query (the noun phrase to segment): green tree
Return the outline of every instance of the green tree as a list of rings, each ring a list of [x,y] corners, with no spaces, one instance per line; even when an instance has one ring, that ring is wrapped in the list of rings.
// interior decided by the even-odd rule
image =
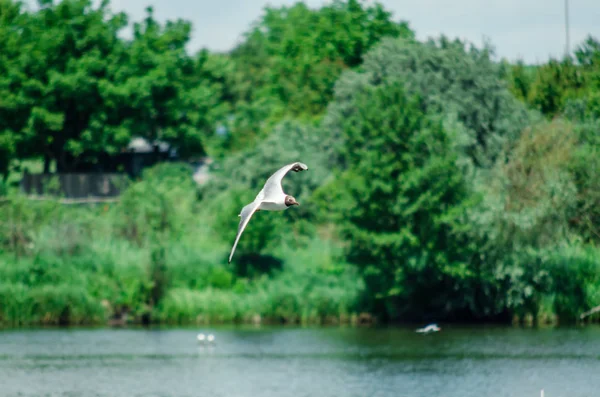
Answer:
[[[359,73],[349,73],[342,75],[336,86],[336,99],[324,120],[325,130],[331,132],[332,145],[340,135],[339,126],[343,119],[349,116],[348,100],[362,80],[368,80],[373,86],[391,78],[404,80],[407,93],[421,95],[429,111],[455,118],[465,131],[463,135],[465,152],[477,167],[490,168],[501,154],[507,142],[517,139],[521,131],[536,115],[531,112],[510,93],[505,82],[500,78],[501,68],[491,60],[492,50],[488,47],[481,49],[472,46],[467,50],[466,44],[458,40],[450,41],[443,36],[438,40],[424,43],[401,39],[383,39],[381,43],[367,54]]]
[[[546,63],[536,66],[524,66],[521,62],[511,66],[511,73],[507,76],[511,90],[521,101],[540,111],[549,118],[566,113],[571,115],[575,112],[591,115],[600,114],[600,111],[596,111],[599,100],[597,93],[600,86],[600,43],[593,36],[589,36],[576,48],[574,57],[565,57],[561,59],[551,59]]]
[[[590,35],[578,47],[575,51],[575,57],[579,65],[593,70],[597,73],[600,66],[600,41],[594,37]]]
[[[14,111],[15,99],[11,91],[9,74],[17,67],[14,64],[17,57],[20,45],[21,37],[18,33],[18,27],[22,22],[25,16],[21,11],[21,4],[13,2],[12,0],[0,0],[0,174],[5,178],[8,172],[8,168],[10,161],[15,154],[16,137],[13,131],[15,126],[19,124],[16,114],[12,114]]]
[[[321,115],[332,98],[334,85],[343,70],[361,65],[364,54],[385,36],[414,38],[414,34],[406,22],[395,22],[381,4],[366,5],[356,0],[337,1],[317,9],[311,9],[302,1],[288,7],[266,7],[264,14],[245,35],[245,41],[231,52],[234,68],[235,117],[231,127],[231,137],[227,147],[235,150],[245,147],[251,142],[262,137],[281,120],[288,116],[310,119]]]
[[[19,70],[18,59],[22,43],[22,37],[20,31],[29,16],[21,11],[21,3],[10,0],[0,0],[0,175],[6,178],[10,161],[16,154],[17,137],[16,132],[24,125],[25,119],[23,115],[21,102],[15,93],[12,84],[12,75]]]
[[[209,79],[211,69],[202,55],[195,60],[186,53],[185,46],[189,40],[191,25],[184,20],[168,21],[162,27],[153,17],[153,11],[150,6],[143,22],[134,24],[134,37],[132,42],[127,44],[121,69],[117,72],[114,87],[109,96],[110,102],[117,105],[112,110],[116,116],[115,127],[129,132],[133,135],[145,137],[151,140],[159,139],[173,144],[182,156],[206,154],[206,138],[212,136],[217,123],[227,111],[227,103],[220,103],[222,86],[216,78]]]
[[[109,84],[111,69],[120,63],[120,40],[117,35],[127,22],[125,14],[109,15],[107,0],[103,2],[96,9],[92,8],[91,1],[81,0],[68,0],[55,4],[50,0],[39,1],[40,10],[30,15],[22,31],[23,43],[19,53],[19,67],[11,76],[11,85],[23,118],[23,125],[15,127],[14,133],[19,136],[18,142],[19,157],[40,155],[57,160],[57,170],[70,170],[77,162],[76,157],[92,146],[107,146],[124,143],[127,137],[122,135],[98,134],[105,108],[101,93],[104,85]]]
[[[528,103],[532,84],[535,77],[536,70],[533,66],[526,65],[521,60],[513,65],[506,65],[508,72],[505,77],[508,81],[509,88],[513,95],[524,103]]]
[[[600,120],[600,41],[590,36],[575,50],[576,60],[582,71],[584,77],[585,83],[584,89],[580,90],[579,95],[574,98],[569,98],[565,105],[564,113],[568,118],[580,121],[591,121]]]
[[[417,96],[408,96],[402,84],[393,78],[376,85],[364,84],[355,89],[349,101],[347,116],[339,126],[345,138],[342,155],[349,166],[341,178],[346,202],[332,201],[328,207],[333,211],[340,211],[346,220],[342,226],[346,238],[353,243],[349,247],[348,258],[360,267],[377,312],[392,319],[430,315],[444,315],[457,310],[465,301],[454,296],[450,286],[469,276],[462,245],[454,235],[458,215],[462,213],[467,193],[465,181],[457,164],[458,154],[454,149],[453,132],[445,130],[441,119],[428,114],[425,102]],[[332,196],[324,191],[322,200],[331,200]]]
[[[552,60],[538,68],[536,76],[532,84],[528,99],[529,103],[544,114],[551,118],[562,112],[567,101],[580,96],[586,86],[585,76],[582,69],[575,64],[571,59],[568,58],[561,61]]]
[[[290,7],[283,7],[279,9],[267,8],[264,21],[259,27],[267,30],[267,50],[273,60],[270,66],[270,81],[273,92],[288,107],[291,114],[320,114],[332,97],[334,84],[341,72],[348,67],[355,67],[362,63],[362,55],[383,37],[414,37],[406,23],[396,23],[391,20],[391,15],[379,4],[369,7],[364,7],[356,0],[338,1],[313,12],[302,2]]]
[[[134,24],[134,38],[130,41],[122,40],[118,35],[128,22],[124,13],[111,14],[107,0],[94,7],[91,0],[66,0],[56,3],[50,0],[42,0],[38,11],[18,20],[20,35],[4,44],[13,46],[5,54],[16,54],[11,63],[3,62],[9,69],[0,82],[0,89],[9,90],[10,94],[0,107],[0,124],[2,128],[2,147],[13,147],[17,157],[45,156],[47,171],[49,160],[56,160],[58,171],[72,171],[86,163],[94,163],[103,153],[114,154],[124,148],[134,136],[164,140],[174,145],[182,156],[205,153],[207,137],[212,135],[217,121],[226,113],[226,104],[220,105],[221,85],[218,79],[208,79],[205,60],[191,58],[184,50],[192,27],[185,21],[169,21],[163,26],[155,21],[150,7],[144,21]]]
[[[523,131],[519,139],[510,146],[507,160],[497,164],[485,178],[474,180],[473,188],[483,199],[469,210],[465,221],[472,225],[467,236],[478,247],[475,259],[488,280],[492,280],[501,293],[498,297],[504,307],[520,316],[530,314],[536,317],[555,306],[561,316],[568,313],[564,303],[555,300],[576,300],[581,304],[582,289],[590,288],[597,273],[589,273],[588,260],[573,253],[581,251],[592,252],[600,237],[598,226],[598,209],[600,197],[597,193],[600,168],[597,152],[596,129],[591,129],[559,119],[535,124]],[[564,266],[573,257],[573,268],[568,271]],[[571,278],[567,286],[564,278]],[[565,321],[573,316],[569,312]]]

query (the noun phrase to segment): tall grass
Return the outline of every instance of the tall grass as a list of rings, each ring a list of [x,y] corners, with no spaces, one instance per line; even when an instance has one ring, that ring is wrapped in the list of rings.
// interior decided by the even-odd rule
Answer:
[[[552,248],[521,250],[517,252],[513,256],[515,262],[507,265],[516,270],[512,272],[511,288],[509,292],[509,306],[522,321],[526,318],[531,318],[533,322],[556,322],[571,323],[576,322],[582,313],[600,304],[600,248],[590,245],[584,245],[575,240],[567,242]]]
[[[188,168],[175,164],[163,164],[147,171],[142,180],[130,185],[117,204],[95,204],[83,206],[67,206],[50,201],[30,201],[13,192],[0,207],[0,324],[11,325],[48,324],[100,324],[127,314],[130,321],[172,323],[273,321],[278,322],[327,322],[345,321],[353,311],[361,286],[358,276],[347,266],[339,265],[339,248],[316,237],[297,239],[303,243],[292,246],[285,242],[269,254],[278,258],[282,265],[276,269],[251,275],[240,275],[236,267],[227,263],[231,230],[237,228],[237,198],[228,201],[222,197],[199,201]]]
[[[346,322],[358,309],[356,303],[362,290],[362,283],[352,267],[338,263],[329,242],[314,238],[309,245],[297,251],[286,247],[281,248],[281,256],[287,259],[283,268],[274,272],[269,276],[264,275],[254,280],[236,277],[226,268],[213,266],[203,278],[205,284],[184,286],[180,284],[169,292],[156,311],[157,318],[167,323],[206,322],[211,323],[256,321],[286,323],[329,323]]]

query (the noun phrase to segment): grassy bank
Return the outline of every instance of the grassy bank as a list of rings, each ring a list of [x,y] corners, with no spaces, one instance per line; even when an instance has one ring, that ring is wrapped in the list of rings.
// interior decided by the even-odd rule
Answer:
[[[118,203],[77,206],[48,201],[30,201],[14,193],[0,207],[2,222],[2,252],[0,256],[0,322],[5,325],[58,324],[101,324],[116,320],[177,324],[246,322],[329,323],[354,321],[362,282],[352,267],[339,264],[341,249],[332,242],[315,237],[303,240],[301,249],[282,244],[276,257],[247,258],[240,249],[241,262],[227,263],[230,243],[215,232],[214,222],[220,222],[222,217],[215,217],[215,206],[204,207],[196,197],[196,188],[189,180],[189,170],[182,166],[166,165],[148,173],[144,181],[131,185]],[[239,218],[232,213],[227,227],[235,230]]]
[[[15,193],[0,205],[2,251],[0,255],[0,323],[4,326],[74,324],[141,323],[180,324],[255,323],[338,324],[369,320],[369,301],[363,279],[356,267],[345,262],[342,242],[336,239],[333,226],[315,226],[301,219],[288,224],[280,213],[255,219],[231,265],[227,263],[231,238],[237,227],[237,203],[241,198],[232,193],[230,201],[223,196],[200,199],[185,166],[168,164],[149,169],[142,180],[131,185],[116,204],[66,205],[53,201],[31,201]],[[499,303],[512,308],[511,315],[518,321],[556,322],[576,319],[581,308],[600,300],[598,250],[591,246],[566,243],[553,249],[517,251],[504,261],[504,268],[511,272],[500,280],[510,280],[503,295],[499,295]],[[291,227],[292,238],[277,229],[284,226]],[[479,288],[490,282],[482,276]]]

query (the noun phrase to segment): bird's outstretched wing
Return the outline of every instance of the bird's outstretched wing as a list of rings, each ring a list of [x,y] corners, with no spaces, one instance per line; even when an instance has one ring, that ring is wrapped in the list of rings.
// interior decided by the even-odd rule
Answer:
[[[261,196],[264,198],[272,197],[278,194],[282,194],[283,192],[281,182],[285,175],[290,171],[298,172],[307,170],[309,168],[303,163],[299,162],[295,162],[284,166],[269,177],[264,186],[262,190],[263,195]]]
[[[244,206],[239,215],[241,219],[239,224],[237,234],[229,258],[229,263],[230,263],[239,240],[241,235],[246,227],[249,221],[254,213],[260,207],[261,202],[257,200],[253,202]]]

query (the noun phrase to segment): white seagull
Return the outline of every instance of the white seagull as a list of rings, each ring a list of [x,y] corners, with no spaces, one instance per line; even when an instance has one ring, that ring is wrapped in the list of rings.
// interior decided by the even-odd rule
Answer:
[[[419,333],[423,333],[438,332],[442,329],[436,324],[430,324],[426,326],[427,327],[417,329],[416,332]]]
[[[298,172],[307,170],[309,168],[301,162],[296,162],[287,165],[281,168],[268,178],[263,187],[254,200],[254,201],[244,206],[239,215],[241,218],[238,228],[237,234],[229,258],[230,263],[241,235],[248,223],[254,213],[261,210],[270,211],[281,211],[285,210],[293,205],[300,205],[294,197],[283,192],[281,182],[284,176],[290,171]]]

